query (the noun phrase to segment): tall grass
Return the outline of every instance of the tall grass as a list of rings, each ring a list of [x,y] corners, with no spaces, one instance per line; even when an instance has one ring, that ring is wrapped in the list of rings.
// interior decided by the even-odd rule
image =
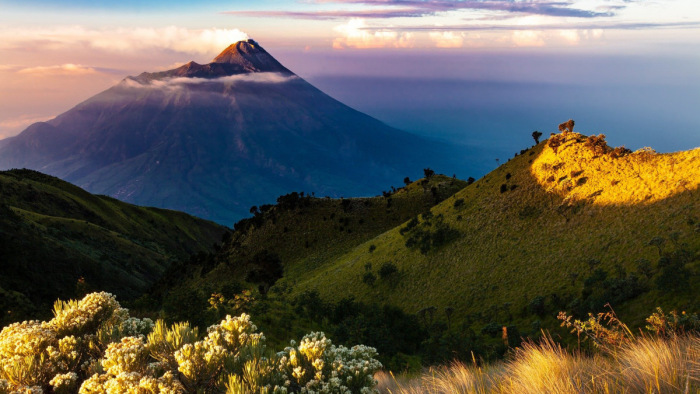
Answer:
[[[548,337],[538,344],[526,343],[515,351],[511,359],[497,364],[482,367],[460,363],[429,369],[420,376],[412,378],[396,377],[384,373],[376,376],[381,392],[394,394],[437,393],[511,393],[515,394],[548,393],[700,393],[700,336],[677,336],[669,339],[644,337],[622,346],[613,354],[603,354],[585,355],[563,349]]]

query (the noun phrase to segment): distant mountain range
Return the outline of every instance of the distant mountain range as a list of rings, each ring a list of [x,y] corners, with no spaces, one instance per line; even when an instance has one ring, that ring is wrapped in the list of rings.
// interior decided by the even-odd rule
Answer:
[[[94,193],[105,194],[130,203],[180,210],[230,226],[248,213],[251,206],[273,201],[278,196],[295,190],[338,197],[373,195],[393,184],[398,185],[405,176],[417,177],[425,166],[464,177],[484,173],[487,166],[476,163],[467,164],[470,152],[462,147],[454,147],[394,129],[329,97],[283,66],[253,40],[234,43],[208,64],[188,63],[176,69],[130,77],[51,120],[33,124],[16,137],[0,141],[0,169],[29,168],[59,177]]]

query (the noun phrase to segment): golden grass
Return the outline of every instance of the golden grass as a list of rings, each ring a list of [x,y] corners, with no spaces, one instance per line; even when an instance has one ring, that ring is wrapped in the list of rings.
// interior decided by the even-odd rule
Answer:
[[[548,146],[539,154],[529,169],[537,181],[547,192],[556,194],[562,197],[569,203],[582,200],[599,205],[633,204],[657,202],[677,194],[697,189],[700,185],[700,156],[698,149],[665,154],[659,154],[649,150],[642,150],[620,157],[614,157],[608,154],[595,154],[585,144],[586,136],[576,133],[568,133],[555,136],[561,145],[554,149]]]
[[[418,377],[410,378],[384,373],[376,375],[380,392],[396,394],[491,393],[515,394],[558,393],[700,393],[700,336],[683,336],[669,339],[651,338],[641,338],[619,349],[615,355],[597,355],[588,356],[564,350],[548,337],[539,344],[527,343],[515,350],[513,357],[507,361],[482,367],[457,363],[441,367],[431,368]]]

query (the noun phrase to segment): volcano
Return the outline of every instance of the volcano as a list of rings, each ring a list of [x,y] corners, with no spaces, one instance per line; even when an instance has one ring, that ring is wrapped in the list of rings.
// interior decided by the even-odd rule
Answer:
[[[401,181],[405,176],[418,177],[426,166],[448,173],[464,171],[467,154],[442,143],[395,129],[328,96],[286,68],[252,39],[232,44],[209,64],[191,62],[172,70],[129,77],[51,120],[33,124],[17,136],[0,141],[0,169],[29,168],[62,178],[93,193],[108,195],[130,203],[179,210],[229,226],[248,214],[251,206],[272,202],[277,196],[296,191],[339,197],[375,195]]]

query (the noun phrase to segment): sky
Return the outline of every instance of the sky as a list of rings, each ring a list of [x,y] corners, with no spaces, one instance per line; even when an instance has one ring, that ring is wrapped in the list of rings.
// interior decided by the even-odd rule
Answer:
[[[635,148],[651,145],[664,152],[700,146],[700,0],[300,0],[118,1],[92,1],[0,0],[0,139],[15,135],[34,122],[50,119],[130,75],[173,68],[192,60],[205,64],[232,42],[249,37],[255,39],[283,64],[334,97],[393,126],[457,143],[482,146],[498,158],[527,143],[532,130],[555,131],[558,123],[574,116],[582,133],[607,132],[610,141]]]

